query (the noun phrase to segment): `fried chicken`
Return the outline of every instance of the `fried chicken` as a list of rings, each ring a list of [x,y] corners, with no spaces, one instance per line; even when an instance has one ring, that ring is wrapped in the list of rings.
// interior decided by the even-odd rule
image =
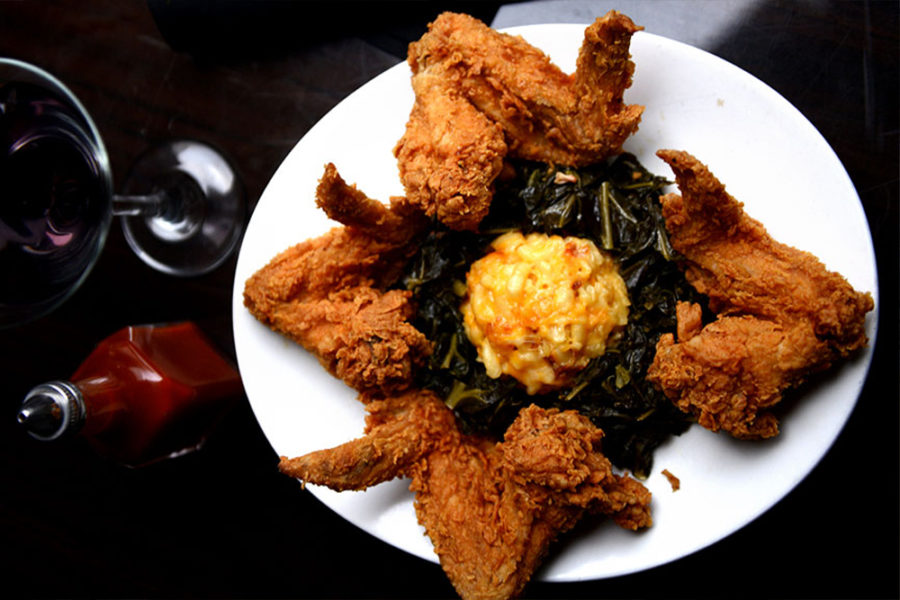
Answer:
[[[430,353],[430,343],[408,323],[413,314],[406,291],[384,289],[397,277],[396,269],[407,259],[421,229],[421,213],[398,199],[389,209],[346,184],[329,164],[317,190],[317,201],[325,212],[345,225],[284,252],[247,280],[244,303],[262,322],[294,339],[314,353],[328,370],[359,391],[368,413],[364,436],[339,446],[279,461],[279,470],[290,476],[337,490],[360,490],[399,477],[409,477],[416,496],[415,509],[453,585],[463,598],[509,598],[521,592],[555,537],[574,526],[587,510],[609,515],[624,528],[635,529],[650,526],[649,493],[638,481],[613,474],[610,463],[600,452],[601,431],[579,414],[533,407],[523,410],[501,443],[461,433],[452,412],[434,392],[409,387],[414,367]]]
[[[386,289],[398,276],[405,262],[416,249],[415,239],[423,230],[422,216],[402,199],[393,199],[389,208],[343,182],[333,165],[328,165],[317,189],[317,202],[329,215],[344,221],[346,225],[334,228],[320,237],[303,242],[281,253],[247,280],[244,290],[244,304],[255,317],[276,331],[289,337],[317,356],[326,369],[355,389],[389,392],[407,387],[411,380],[413,369],[430,355],[431,343],[408,322],[414,314],[409,292]]]
[[[533,405],[522,410],[500,443],[461,436],[458,443],[445,443],[427,455],[413,468],[411,489],[416,492],[416,512],[438,554],[441,564],[460,596],[466,599],[498,599],[515,597],[521,592],[556,537],[571,528],[589,511],[610,515],[619,525],[632,530],[650,526],[650,492],[634,479],[613,474],[608,460],[599,452],[602,432],[575,411],[546,410]]]
[[[875,306],[871,294],[855,291],[841,275],[830,271],[814,256],[773,240],[761,224],[745,214],[741,203],[730,196],[708,168],[686,152],[664,150],[657,153],[673,169],[681,195],[669,194],[660,198],[672,246],[683,256],[686,279],[700,292],[709,297],[709,307],[718,315],[717,320],[703,327],[698,306],[682,305],[678,308],[678,341],[670,334],[660,338],[648,377],[684,411],[694,414],[700,424],[714,431],[724,430],[739,438],[767,438],[778,434],[778,421],[769,409],[781,400],[784,390],[801,384],[809,374],[823,370],[867,344],[864,316]]]
[[[364,394],[360,398],[366,405],[367,413],[365,436],[332,449],[316,451],[300,457],[280,459],[279,468],[282,473],[309,483],[323,485],[339,491],[360,490],[404,475],[424,455],[440,444],[445,432],[455,430],[454,417],[439,398],[431,392],[414,389],[396,396],[376,399]]]
[[[474,229],[486,215],[491,204],[493,180],[500,174],[507,149],[502,129],[480,112],[437,72],[424,72],[411,79],[416,99],[408,121],[406,133],[395,148],[401,178],[410,201],[421,207],[424,212],[453,229],[461,230]]]
[[[627,17],[613,10],[587,27],[574,74],[563,73],[545,54],[519,37],[499,33],[471,16],[447,12],[440,15],[421,39],[410,45],[408,57],[416,99],[405,133],[394,150],[409,199],[452,229],[474,229],[488,211],[493,192],[492,183],[501,172],[505,156],[572,166],[593,164],[621,151],[622,143],[637,130],[643,107],[624,105],[623,93],[630,85],[634,67],[629,54],[630,38],[639,28]]]
[[[362,398],[369,412],[365,436],[337,447],[281,461],[280,470],[289,475],[338,490],[361,489],[403,475],[410,476],[417,516],[432,541],[443,568],[462,599],[507,598],[518,596],[557,535],[572,528],[586,512],[608,515],[622,527],[633,530],[650,526],[650,492],[635,479],[614,474],[599,445],[603,435],[588,419],[572,411],[547,410],[534,406],[523,409],[500,443],[461,433],[450,410],[430,391],[414,391],[389,399]]]

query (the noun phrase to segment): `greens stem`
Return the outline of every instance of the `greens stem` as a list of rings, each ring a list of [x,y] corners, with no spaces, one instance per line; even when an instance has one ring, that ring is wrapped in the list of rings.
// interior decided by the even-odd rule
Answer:
[[[612,250],[614,247],[612,229],[612,222],[610,212],[610,189],[608,181],[602,181],[601,186],[600,203],[602,226],[601,242],[604,250]]]

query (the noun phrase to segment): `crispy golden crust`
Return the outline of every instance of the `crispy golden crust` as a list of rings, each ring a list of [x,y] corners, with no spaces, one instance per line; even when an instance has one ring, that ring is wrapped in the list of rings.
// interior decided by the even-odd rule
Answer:
[[[686,277],[697,289],[708,296],[714,311],[727,314],[748,314],[780,320],[801,319],[811,322],[817,336],[828,341],[831,347],[842,356],[866,345],[865,314],[875,306],[871,294],[856,292],[841,275],[827,270],[820,260],[811,254],[780,243],[772,239],[761,224],[744,213],[742,205],[727,193],[724,186],[697,160],[684,152],[660,151],[659,155],[672,167],[682,195],[666,194],[661,200],[673,247],[687,258]]]
[[[498,33],[471,16],[447,12],[440,15],[421,39],[410,45],[408,57],[416,99],[405,133],[395,148],[402,179],[410,199],[453,229],[475,229],[489,208],[495,178],[500,174],[504,157],[509,156],[552,163],[578,166],[598,162],[621,151],[622,143],[637,129],[643,107],[624,105],[623,92],[630,85],[634,66],[629,57],[630,38],[639,28],[625,16],[612,11],[587,28],[574,75],[564,74],[545,54],[519,37]]]
[[[584,417],[572,411],[563,412],[531,406],[522,410],[500,444],[453,434],[413,467],[411,488],[416,492],[416,511],[439,556],[444,569],[460,596],[469,599],[509,598],[519,595],[557,535],[572,528],[587,511],[609,515],[622,527],[634,529],[650,526],[650,493],[636,480],[615,475],[598,447],[603,434]]]
[[[501,127],[491,121],[474,107],[438,72],[426,72],[413,78],[412,83],[416,99],[408,121],[406,132],[393,150],[398,162],[400,176],[410,202],[418,206],[429,216],[456,230],[474,230],[488,212],[493,192],[493,181],[501,172],[507,148]]]
[[[650,526],[650,492],[633,478],[616,475],[599,448],[603,434],[588,419],[571,411],[547,410],[534,406],[523,409],[500,443],[461,433],[451,411],[430,391],[412,391],[386,398],[362,395],[368,414],[365,436],[336,447],[293,458],[282,457],[279,467],[282,472],[306,482],[324,485],[337,490],[358,490],[401,476],[410,476],[417,516],[433,543],[441,564],[460,596],[465,599],[508,598],[519,595],[557,535],[573,527],[586,512],[608,515],[623,528],[638,529]]]
[[[279,466],[280,472],[308,483],[325,485],[336,490],[360,490],[402,476],[412,465],[442,440],[445,432],[455,428],[454,417],[432,392],[413,390],[403,394],[383,399],[363,398],[368,414],[365,436],[331,449],[317,451],[300,457],[292,458],[282,457]]]
[[[408,209],[403,202],[397,201],[389,209],[344,183],[332,166],[327,168],[318,190],[317,202],[330,214],[346,220],[347,225],[335,228],[320,237],[303,242],[281,253],[246,280],[244,291],[244,304],[257,319],[297,342],[316,356],[327,370],[357,390],[376,390],[387,392],[406,388],[411,381],[413,369],[430,355],[431,343],[408,322],[414,313],[409,293],[398,290],[384,291],[398,276],[405,262],[416,249],[415,238],[422,230],[421,215]],[[392,231],[384,236],[379,232],[389,225]]]
[[[636,480],[613,474],[610,463],[599,450],[603,433],[578,413],[530,407],[523,410],[500,444],[461,433],[450,410],[432,393],[415,391],[386,399],[364,398],[369,415],[365,436],[340,446],[281,461],[280,471],[307,482],[325,485],[337,490],[360,489],[404,475],[411,478],[410,489],[416,493],[416,512],[446,572],[461,598],[512,598],[520,593],[557,535],[573,527],[587,511],[608,515],[621,526],[631,530],[650,526],[650,492]]]
[[[674,171],[681,194],[668,194],[661,199],[672,246],[683,256],[686,278],[697,290],[709,297],[711,309],[719,315],[717,320],[703,328],[698,307],[680,306],[678,312],[678,342],[670,334],[661,338],[648,376],[682,409],[695,415],[701,425],[713,430],[725,430],[740,438],[765,438],[778,434],[778,422],[768,409],[780,401],[784,390],[800,384],[811,373],[820,371],[866,344],[865,316],[875,306],[871,294],[856,292],[841,275],[829,271],[815,256],[772,240],[762,225],[745,214],[742,207],[702,163],[685,152],[666,150],[657,153]]]
[[[350,228],[358,234],[364,234],[369,238],[390,246],[403,247],[413,242],[415,237],[423,231],[428,224],[416,207],[411,205],[405,197],[391,198],[389,206],[368,197],[354,186],[348,185],[341,176],[333,163],[327,163],[316,190],[316,203],[330,218]]]
[[[831,355],[826,344],[817,338],[808,324],[801,321],[785,323],[745,315],[720,317],[689,338],[675,342],[670,334],[664,335],[657,344],[655,361],[647,375],[684,411],[694,414],[700,425],[713,431],[724,430],[737,438],[752,439],[767,438],[778,434],[778,421],[769,410],[779,402],[785,389],[799,385],[809,373],[823,369],[830,365]]]

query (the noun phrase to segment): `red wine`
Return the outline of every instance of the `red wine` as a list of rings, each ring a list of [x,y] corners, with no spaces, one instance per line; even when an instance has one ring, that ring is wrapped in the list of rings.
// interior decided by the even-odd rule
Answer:
[[[24,318],[35,305],[48,310],[64,299],[91,267],[103,244],[111,215],[109,177],[100,161],[103,153],[91,136],[90,129],[78,110],[64,99],[36,85],[25,83],[8,83],[0,89],[0,141],[3,151],[0,161],[0,307],[6,312],[19,310]]]

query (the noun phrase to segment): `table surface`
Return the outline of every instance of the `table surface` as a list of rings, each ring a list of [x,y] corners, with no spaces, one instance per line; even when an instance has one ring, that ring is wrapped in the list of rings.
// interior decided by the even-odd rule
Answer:
[[[503,8],[491,3],[331,3],[74,1],[0,3],[0,54],[36,63],[66,82],[92,113],[110,151],[115,180],[121,181],[134,159],[152,143],[176,137],[199,138],[223,150],[238,165],[252,208],[282,158],[316,121],[357,87],[404,58],[406,46],[442,8],[465,10],[490,23],[515,24],[571,14],[601,15],[609,4],[632,16],[648,15],[648,30],[695,43],[758,76],[799,108],[823,134],[847,168],[868,216],[879,263],[881,320],[874,362],[862,396],[842,435],[814,471],[778,505],[729,538],[681,560],[648,571],[612,579],[567,584],[531,583],[525,597],[699,597],[728,595],[762,597],[898,597],[898,379],[897,375],[898,141],[898,6],[897,2],[730,2],[725,12],[718,3],[646,2],[518,4]],[[101,258],[83,287],[56,312],[34,323],[0,333],[4,380],[0,440],[3,484],[0,499],[3,587],[19,597],[453,597],[453,592],[439,566],[396,550],[343,521],[275,468],[277,460],[245,400],[232,410],[201,452],[143,469],[124,469],[103,460],[77,442],[44,445],[28,437],[15,426],[15,412],[26,390],[41,381],[68,376],[101,338],[128,324],[194,320],[228,353],[233,355],[230,307],[235,258],[208,275],[188,280],[156,274],[131,253],[118,226],[114,226]],[[691,24],[715,25],[717,36],[695,36]],[[727,28],[711,20],[731,11]]]

